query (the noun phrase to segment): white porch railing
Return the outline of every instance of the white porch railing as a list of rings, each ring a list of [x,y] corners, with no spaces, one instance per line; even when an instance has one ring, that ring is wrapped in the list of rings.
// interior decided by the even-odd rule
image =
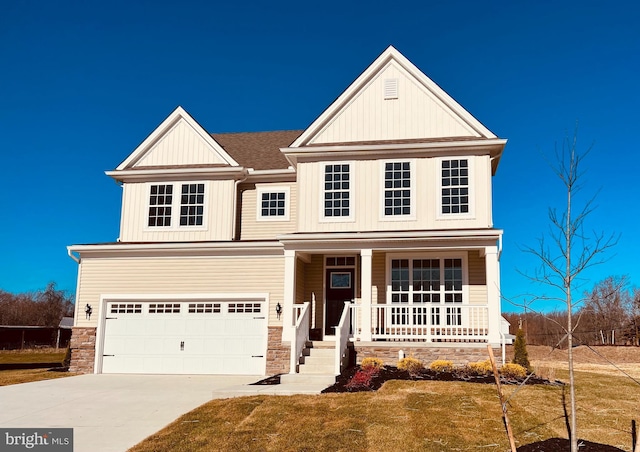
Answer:
[[[488,342],[488,306],[479,306],[456,304],[425,304],[420,305],[396,304],[371,305],[371,336],[373,340],[403,340],[431,342]],[[361,339],[362,331],[367,326],[361,324],[362,315],[362,305],[350,304],[353,337],[357,340]]]
[[[342,372],[343,364],[343,359],[346,357],[347,347],[350,335],[351,321],[351,302],[345,302],[345,305],[338,326],[335,327],[335,374],[338,375]]]
[[[294,305],[294,313],[293,317],[294,321],[291,345],[290,362],[290,373],[293,374],[297,373],[299,361],[309,337],[310,313],[310,302],[306,302],[301,305]]]

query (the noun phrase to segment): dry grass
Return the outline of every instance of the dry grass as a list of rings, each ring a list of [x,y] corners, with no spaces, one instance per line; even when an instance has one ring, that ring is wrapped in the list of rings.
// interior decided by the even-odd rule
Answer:
[[[503,426],[499,403],[494,386],[460,382],[412,381],[389,381],[377,392],[345,394],[325,394],[317,396],[258,396],[212,401],[187,414],[132,449],[136,452],[165,450],[170,451],[291,451],[319,450],[344,451],[437,451],[474,450],[503,451],[509,448]],[[627,378],[578,372],[577,381],[579,434],[581,438],[630,450],[631,434],[631,420],[638,417],[637,406],[640,394],[640,386]],[[563,409],[563,386],[526,386],[509,402],[511,418],[518,445],[526,444],[553,437],[567,437]],[[508,397],[515,389],[513,385],[505,388]],[[565,377],[559,369],[558,376]]]
[[[47,369],[21,369],[19,370],[6,370],[0,371],[0,386],[4,386],[23,383],[67,377],[77,375],[76,373],[64,372],[58,372],[50,371]]]
[[[41,349],[11,350],[0,350],[0,363],[36,363],[61,362],[64,360],[66,349],[46,348]]]

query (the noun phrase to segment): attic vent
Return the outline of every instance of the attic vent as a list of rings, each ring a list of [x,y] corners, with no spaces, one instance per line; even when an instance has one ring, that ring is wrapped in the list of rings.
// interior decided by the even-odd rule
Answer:
[[[384,100],[398,99],[398,79],[384,79]]]

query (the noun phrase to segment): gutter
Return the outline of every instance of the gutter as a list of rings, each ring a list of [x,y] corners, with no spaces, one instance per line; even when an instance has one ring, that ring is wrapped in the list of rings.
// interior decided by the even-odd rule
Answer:
[[[252,171],[252,168],[248,168],[246,172],[243,170],[244,176],[242,179],[239,179],[234,182],[234,190],[233,213],[233,222],[232,239],[233,241],[237,240],[236,234],[238,227],[238,211],[237,213],[238,205],[238,199],[240,195],[238,188],[240,183],[244,182],[248,177],[248,172]]]
[[[71,247],[67,247],[68,252],[68,256],[72,259],[78,264],[80,264],[81,261],[79,256],[76,256],[72,250]]]

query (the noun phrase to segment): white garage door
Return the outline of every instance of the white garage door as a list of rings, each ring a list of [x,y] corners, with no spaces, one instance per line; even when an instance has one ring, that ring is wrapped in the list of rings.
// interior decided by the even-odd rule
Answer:
[[[263,375],[266,369],[267,330],[266,302],[262,301],[201,301],[124,302],[107,302],[104,339],[102,373],[186,374],[230,374]]]

